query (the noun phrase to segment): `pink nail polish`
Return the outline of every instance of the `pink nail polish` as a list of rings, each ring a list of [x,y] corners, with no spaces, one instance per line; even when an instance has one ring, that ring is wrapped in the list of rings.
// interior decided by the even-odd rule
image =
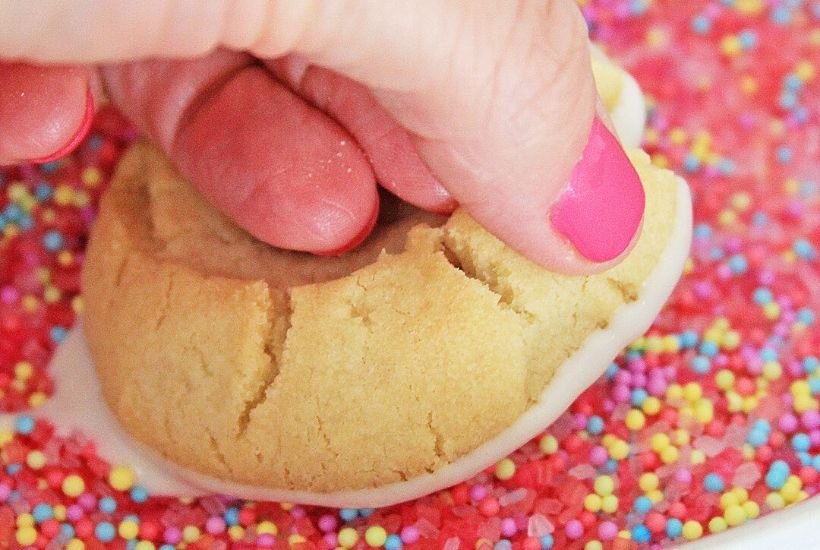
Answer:
[[[89,89],[86,96],[86,110],[83,119],[79,128],[72,138],[62,147],[50,155],[40,158],[29,161],[36,164],[41,164],[51,162],[60,158],[66,155],[75,149],[82,141],[86,136],[91,126],[95,114],[93,95]]]
[[[588,142],[570,177],[568,185],[551,210],[550,220],[554,228],[569,240],[581,255],[594,262],[605,262],[616,258],[628,248],[640,225],[645,205],[644,190],[637,174],[617,139],[596,116],[593,123]]]

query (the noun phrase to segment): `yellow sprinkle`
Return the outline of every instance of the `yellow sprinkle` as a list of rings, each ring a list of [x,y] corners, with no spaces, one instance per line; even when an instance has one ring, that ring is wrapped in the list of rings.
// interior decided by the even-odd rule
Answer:
[[[625,424],[627,428],[633,431],[637,431],[643,428],[645,424],[645,417],[642,411],[638,409],[630,409],[627,413],[625,419]]]
[[[601,510],[606,513],[615,513],[618,509],[618,498],[612,494],[608,494],[602,498]]]
[[[711,422],[714,417],[713,403],[707,399],[701,399],[696,402],[694,407],[695,417],[700,423],[705,424]]]
[[[659,485],[659,477],[654,473],[648,472],[643,474],[639,477],[638,484],[642,491],[647,492],[657,489]]]
[[[15,538],[18,543],[23,546],[29,546],[33,544],[37,539],[37,530],[33,527],[27,526],[18,529],[15,534]]]
[[[807,412],[811,410],[817,410],[818,406],[818,401],[810,396],[803,395],[799,395],[794,397],[793,404],[793,408],[796,412],[801,413]]]
[[[191,543],[196,542],[201,537],[201,533],[198,527],[191,525],[187,525],[183,530],[182,534],[184,542]]]
[[[129,520],[123,520],[118,527],[118,532],[119,536],[126,540],[134,539],[138,536],[139,532],[139,525],[135,521]]]
[[[807,82],[813,80],[816,74],[816,70],[814,64],[808,60],[801,60],[796,66],[794,70],[795,74],[804,82]]]
[[[67,206],[73,202],[74,192],[73,188],[67,185],[60,185],[54,190],[53,201],[60,206]]]
[[[35,470],[41,469],[46,463],[46,459],[45,454],[38,450],[33,451],[29,452],[26,458],[26,462],[29,467]]]
[[[83,478],[75,474],[72,474],[65,477],[62,484],[62,489],[63,493],[70,497],[76,497],[83,493],[85,489],[85,484]]]
[[[584,508],[589,511],[595,513],[601,510],[602,504],[602,499],[599,495],[594,493],[590,493],[585,497],[584,502]]]
[[[657,489],[647,492],[646,495],[650,500],[653,504],[657,504],[664,500],[664,495],[662,491]]]
[[[71,538],[66,545],[65,550],[85,550],[85,544],[82,540],[75,538]]]
[[[668,134],[668,138],[673,145],[680,145],[686,142],[687,136],[685,130],[679,127],[675,127],[670,130]]]
[[[0,447],[2,447],[13,439],[14,435],[13,431],[8,429],[2,429],[0,432]]]
[[[678,446],[687,445],[690,441],[691,435],[686,429],[680,428],[674,431],[672,440],[674,444]]]
[[[760,14],[763,10],[765,6],[763,0],[736,0],[734,7],[739,13],[747,15],[755,15]]]
[[[631,540],[632,536],[630,531],[626,530],[621,530],[620,532],[619,530],[617,537],[620,539],[627,540]]]
[[[386,541],[387,537],[387,532],[382,526],[375,525],[368,528],[365,533],[365,542],[372,547],[380,547],[384,545]]]
[[[134,472],[130,467],[124,466],[115,466],[110,472],[108,478],[111,487],[119,491],[127,491],[133,486],[135,479]]]
[[[666,394],[667,400],[674,401],[679,400],[683,398],[683,388],[678,384],[670,384],[667,388]]]
[[[680,343],[678,338],[673,335],[667,335],[662,338],[662,344],[663,348],[662,351],[672,353],[679,351],[680,347]]]
[[[156,546],[155,548],[155,544],[149,541],[143,540],[138,542],[137,543],[134,547],[135,550],[155,550]]]
[[[67,511],[65,506],[61,504],[58,504],[53,507],[53,516],[56,521],[61,521],[65,520],[66,516],[66,511]]]
[[[771,492],[767,494],[767,495],[765,500],[766,504],[770,509],[775,510],[785,507],[785,501],[781,494],[777,492]]]
[[[666,168],[670,165],[668,159],[665,154],[659,153],[655,153],[651,155],[651,162],[656,166],[660,168]]]
[[[556,452],[558,448],[558,441],[554,436],[550,435],[545,435],[540,439],[539,443],[539,447],[541,451],[545,454],[550,455]]]
[[[604,447],[608,449],[614,442],[618,440],[618,438],[612,434],[606,434],[602,437],[601,442]]]
[[[238,541],[243,538],[245,533],[245,529],[240,525],[234,525],[228,528],[228,534],[232,541]]]
[[[660,452],[660,456],[661,460],[664,464],[672,464],[677,462],[679,456],[679,452],[677,448],[673,446],[668,446]]]
[[[782,367],[780,363],[776,361],[768,361],[763,365],[762,372],[765,379],[771,381],[776,380],[780,378],[782,374]]]
[[[719,344],[723,339],[726,331],[720,328],[713,326],[707,330],[704,334],[704,340],[709,341],[713,343]]]
[[[657,433],[652,435],[650,439],[650,445],[653,451],[660,452],[666,448],[670,445],[670,439],[668,435],[662,432]]]
[[[741,339],[739,332],[732,330],[726,332],[720,343],[721,347],[725,350],[730,351],[734,351],[739,347]]]
[[[102,172],[98,168],[94,167],[88,167],[83,170],[81,175],[81,179],[84,185],[90,187],[95,187],[99,184],[102,179]]]
[[[726,369],[722,369],[716,373],[715,378],[715,382],[718,387],[723,390],[727,390],[733,386],[735,379],[735,377],[731,370]]]
[[[304,536],[297,533],[295,533],[288,536],[288,541],[289,545],[298,544],[306,542],[307,539]]]
[[[644,133],[644,140],[649,144],[654,144],[658,141],[659,137],[658,132],[655,128],[647,128]]]
[[[277,535],[279,531],[278,527],[271,521],[266,520],[261,522],[257,525],[256,530],[257,534],[264,534]]]
[[[57,258],[58,263],[64,267],[71,266],[74,260],[74,256],[69,250],[63,250],[58,253]]]
[[[694,262],[691,257],[689,257],[685,260],[684,269],[684,274],[689,275],[687,274],[691,274],[694,270]]]
[[[731,226],[737,221],[737,217],[736,213],[732,210],[727,210],[719,211],[718,218],[718,223],[722,226]]]
[[[621,460],[629,456],[630,446],[624,441],[619,439],[614,442],[613,443],[608,450],[611,457],[616,460]]]
[[[30,295],[26,295],[22,298],[21,302],[23,309],[28,313],[32,313],[38,309],[39,305],[39,301],[36,296]]]
[[[755,501],[749,500],[742,504],[742,507],[748,519],[754,519],[759,516],[760,512],[759,505]]]
[[[689,520],[684,523],[682,529],[682,536],[688,540],[695,540],[701,537],[703,533],[703,529],[702,525],[698,522],[693,520]]]
[[[668,37],[666,32],[662,29],[656,27],[647,30],[645,39],[648,46],[657,48],[664,46],[667,42]]]
[[[751,412],[756,408],[759,403],[759,399],[755,396],[748,396],[743,399],[742,404],[742,408],[743,412],[747,413]]]
[[[613,493],[614,489],[614,481],[612,477],[606,475],[602,475],[597,477],[594,482],[594,490],[598,495],[605,496]]]
[[[743,398],[739,394],[731,390],[726,392],[727,404],[727,408],[729,412],[737,412],[741,411],[743,403]]]
[[[641,406],[641,410],[648,415],[652,416],[656,415],[660,412],[662,405],[661,401],[657,397],[651,396],[645,399]]]
[[[660,353],[663,349],[663,341],[661,337],[655,336],[651,336],[646,338],[646,351],[653,353]]]
[[[723,517],[719,516],[714,516],[709,522],[708,526],[710,533],[718,533],[727,530],[727,523]]]
[[[739,499],[738,501],[737,495],[730,491],[729,491],[722,494],[719,501],[720,507],[724,510],[731,506],[735,506],[739,504]]]
[[[60,290],[56,287],[52,286],[49,286],[44,289],[43,297],[45,302],[49,304],[56,303],[61,298],[62,294]]]
[[[748,499],[748,491],[742,487],[735,487],[730,490],[737,498],[737,502],[741,504],[746,502]]]
[[[743,93],[748,96],[751,96],[757,93],[758,89],[758,84],[757,80],[753,77],[749,75],[743,75],[740,80],[740,88]]]
[[[514,462],[509,458],[505,458],[497,463],[495,470],[495,476],[500,480],[508,480],[512,478],[515,474],[516,470],[516,466]]]
[[[30,378],[33,373],[33,366],[27,361],[21,361],[16,364],[14,369],[15,377],[22,380],[26,380]]]
[[[603,550],[603,543],[597,540],[590,540],[585,544],[584,549],[585,550]]]
[[[4,236],[8,238],[12,238],[20,233],[19,227],[16,225],[8,225],[4,228],[3,232]]]
[[[90,198],[88,194],[83,191],[79,190],[75,192],[72,202],[74,206],[79,207],[77,208],[82,208],[86,206],[90,203]]]
[[[345,527],[339,531],[337,536],[339,545],[344,548],[350,548],[355,545],[359,538],[358,532],[354,529],[350,527]]]
[[[777,319],[780,315],[780,309],[779,305],[775,302],[770,302],[762,306],[764,315],[768,320],[772,320]]]
[[[21,527],[34,526],[34,520],[32,515],[28,513],[22,513],[17,516],[16,521],[16,526]]]
[[[801,395],[805,396],[809,396],[811,393],[811,389],[809,384],[807,380],[796,380],[790,384],[789,388],[792,395],[796,397]]]
[[[804,490],[800,490],[802,491],[799,491],[796,499],[795,498],[795,503],[798,503],[803,501],[809,498],[809,494]]]
[[[747,517],[742,507],[736,504],[726,508],[724,512],[724,518],[729,526],[736,526],[741,524],[746,521]]]
[[[755,449],[747,443],[742,446],[742,452],[744,459],[749,460],[753,460],[755,456]]]
[[[800,190],[800,183],[796,179],[790,178],[784,181],[783,185],[783,189],[786,194],[790,195],[794,195]]]

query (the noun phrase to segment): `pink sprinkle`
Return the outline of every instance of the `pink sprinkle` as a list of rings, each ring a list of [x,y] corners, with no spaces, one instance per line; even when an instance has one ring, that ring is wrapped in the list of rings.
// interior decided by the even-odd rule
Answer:
[[[412,525],[403,528],[400,534],[402,541],[407,544],[412,544],[418,541],[420,536],[420,533],[418,528]]]
[[[578,519],[573,519],[566,523],[565,530],[566,536],[570,539],[575,540],[583,536],[584,529],[583,525]]]

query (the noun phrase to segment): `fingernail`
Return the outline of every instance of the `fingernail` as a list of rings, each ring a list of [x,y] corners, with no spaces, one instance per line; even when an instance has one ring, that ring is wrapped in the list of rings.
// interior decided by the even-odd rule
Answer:
[[[315,255],[328,257],[341,255],[359,246],[371,233],[377,222],[380,209],[377,202],[370,219],[360,232],[350,241],[345,245],[335,250],[327,251],[314,252]]]
[[[50,155],[41,158],[29,160],[31,163],[40,164],[51,162],[60,158],[73,151],[82,141],[87,135],[94,117],[94,102],[92,93],[89,88],[86,95],[86,110],[81,124],[78,130],[70,140],[62,147]]]
[[[636,172],[617,139],[596,116],[593,123],[588,142],[570,177],[568,185],[551,210],[550,221],[557,232],[566,237],[583,257],[594,262],[605,262],[616,258],[628,248],[640,226],[644,211],[645,199],[643,187]]]

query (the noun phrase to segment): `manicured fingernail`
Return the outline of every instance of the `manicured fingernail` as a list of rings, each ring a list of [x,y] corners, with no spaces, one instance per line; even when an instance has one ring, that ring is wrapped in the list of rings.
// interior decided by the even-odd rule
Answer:
[[[644,211],[645,199],[643,187],[637,174],[617,139],[596,116],[593,123],[588,142],[570,177],[568,185],[551,210],[550,220],[555,230],[568,239],[581,255],[594,262],[605,262],[616,258],[628,248],[639,228]]]
[[[94,117],[95,110],[93,96],[89,88],[86,95],[86,109],[84,117],[78,130],[70,140],[62,147],[50,155],[37,159],[30,160],[31,163],[41,164],[54,161],[72,152],[82,141],[87,135]]]
[[[335,250],[327,251],[314,252],[315,255],[322,256],[339,256],[359,246],[371,233],[377,222],[380,209],[377,202],[370,219],[360,232],[350,241],[345,245]]]

